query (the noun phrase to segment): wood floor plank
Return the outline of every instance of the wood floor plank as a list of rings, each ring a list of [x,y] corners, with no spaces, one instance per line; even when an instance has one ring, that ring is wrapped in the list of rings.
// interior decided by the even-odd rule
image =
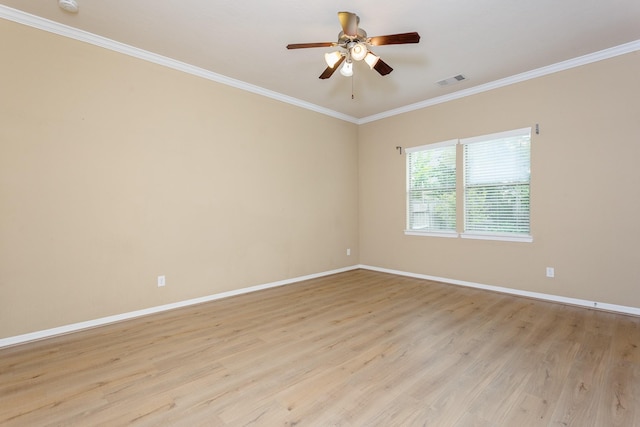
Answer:
[[[600,398],[605,398],[601,393],[605,388],[605,376],[612,337],[597,333],[587,332],[573,362],[552,416],[552,421],[561,425],[591,425],[597,418]]]
[[[103,327],[0,350],[0,424],[10,426],[105,425],[166,426],[484,426],[640,426],[640,318],[585,309],[365,270],[357,270],[161,313]]]

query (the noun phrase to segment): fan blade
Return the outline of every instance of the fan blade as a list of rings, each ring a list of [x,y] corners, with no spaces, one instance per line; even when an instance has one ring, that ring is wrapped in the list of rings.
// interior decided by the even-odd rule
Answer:
[[[381,59],[379,59],[376,63],[373,68],[381,75],[383,76],[388,74],[392,72],[393,68],[391,67]]]
[[[331,77],[332,75],[339,67],[345,59],[345,57],[341,57],[336,63],[333,68],[331,67],[327,67],[324,71],[319,77],[321,79],[327,79]]]
[[[405,33],[396,34],[381,36],[376,36],[369,39],[369,43],[374,46],[400,44],[419,43],[420,35],[416,32],[411,32]]]
[[[313,48],[320,47],[332,47],[336,45],[336,43],[332,42],[319,42],[317,43],[306,43],[290,44],[285,47],[288,49]]]
[[[338,16],[343,30],[344,34],[350,36],[357,36],[358,25],[359,23],[359,19],[357,15],[353,13],[347,12],[338,12]]]

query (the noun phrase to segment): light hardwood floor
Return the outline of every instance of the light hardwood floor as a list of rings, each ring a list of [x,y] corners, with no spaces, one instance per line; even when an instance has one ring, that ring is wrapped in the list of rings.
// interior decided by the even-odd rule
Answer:
[[[567,306],[370,271],[358,270],[185,308],[42,341],[0,350],[0,425],[41,426],[66,425],[300,426],[640,426],[640,318]]]

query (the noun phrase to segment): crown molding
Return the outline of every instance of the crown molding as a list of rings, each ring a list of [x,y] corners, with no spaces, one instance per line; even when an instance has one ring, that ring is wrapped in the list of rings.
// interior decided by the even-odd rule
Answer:
[[[179,61],[100,36],[83,30],[78,29],[5,6],[0,4],[0,17],[8,20],[52,33],[97,46],[163,66],[219,83],[273,99],[352,123],[357,123],[357,118],[295,98],[213,72]]]
[[[0,4],[0,17],[18,23],[104,48],[160,65],[276,100],[355,124],[360,125],[458,99],[565,70],[640,50],[640,40],[638,40],[526,72],[438,97],[394,109],[359,119],[330,109],[213,72],[179,61],[84,31],[21,11]]]
[[[390,110],[377,114],[362,118],[357,121],[359,125],[428,107],[473,95],[540,77],[603,60],[640,50],[640,40],[636,40],[628,43],[571,59],[498,80],[427,100]]]

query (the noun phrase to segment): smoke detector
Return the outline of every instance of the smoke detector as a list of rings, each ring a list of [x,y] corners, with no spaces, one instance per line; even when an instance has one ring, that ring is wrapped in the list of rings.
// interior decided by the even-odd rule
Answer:
[[[64,10],[71,13],[77,13],[79,9],[79,8],[78,4],[76,0],[58,0],[59,7]]]

